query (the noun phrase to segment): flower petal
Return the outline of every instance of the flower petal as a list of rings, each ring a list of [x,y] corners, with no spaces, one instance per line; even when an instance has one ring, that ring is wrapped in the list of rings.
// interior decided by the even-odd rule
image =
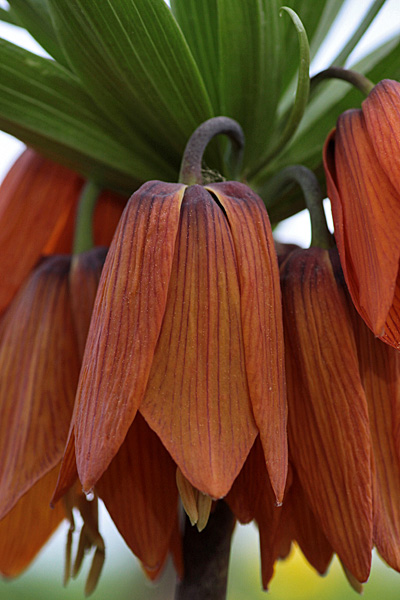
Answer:
[[[79,352],[79,357],[82,361],[92,313],[95,299],[102,270],[107,253],[107,249],[102,247],[96,247],[86,252],[75,255],[72,258],[69,280],[71,300],[73,315],[77,337]]]
[[[165,315],[145,396],[140,407],[141,413],[160,438],[186,477],[194,487],[214,498],[226,495],[249,453],[257,432],[252,413],[245,370],[236,259],[228,224],[223,213],[207,191],[200,186],[191,186],[185,192]]]
[[[96,205],[93,218],[93,234],[95,246],[110,246],[113,237],[124,209],[127,199],[123,196],[108,190],[103,190],[99,196]],[[41,252],[45,255],[59,253],[72,253],[73,245],[77,209],[79,202],[79,196],[77,195],[75,201],[58,221],[50,238]]]
[[[60,505],[54,509],[50,509],[49,503],[51,494],[57,479],[58,465],[36,483],[17,503],[11,511],[0,522],[0,573],[6,577],[16,577],[28,566],[60,523],[65,517],[64,508]]]
[[[163,564],[169,549],[171,537],[175,526],[178,507],[178,493],[175,480],[176,466],[154,432],[150,429],[141,416],[137,415],[117,455],[96,485],[96,489],[121,534],[130,548],[145,565],[147,570],[157,570]]]
[[[0,253],[1,257],[0,268],[0,313],[5,308],[37,261],[59,219],[64,220],[73,202],[78,198],[83,181],[79,175],[38,155],[29,148],[20,157],[13,166],[2,183],[0,190]]]
[[[398,410],[400,399],[399,381],[400,373],[399,355],[397,351],[374,337],[355,312],[354,317],[354,323],[358,333],[358,346],[361,375],[368,403],[371,436],[374,454],[373,484],[374,500],[374,542],[380,554],[391,567],[400,571],[400,550],[399,546],[400,532],[400,464],[395,447],[393,409]]]
[[[47,259],[35,270],[3,316],[0,329],[0,415],[0,516],[5,515],[32,485],[59,462],[62,456],[70,422],[79,370],[78,355],[69,297],[68,278],[70,257],[58,256]]]
[[[121,219],[106,259],[97,295],[84,356],[76,402],[75,435],[78,472],[85,491],[90,491],[104,472],[119,449],[133,420],[144,393],[164,313],[179,219],[180,208],[185,186],[158,182],[148,182],[132,196]]]
[[[238,476],[235,480],[231,489],[225,499],[230,508],[237,519],[240,523],[245,524],[250,523],[255,517],[260,498],[265,491],[266,485],[270,490],[270,484],[268,474],[266,469],[262,446],[258,436]]]
[[[359,375],[357,352],[347,300],[335,279],[328,252],[317,248],[308,250],[294,251],[283,265],[281,274],[284,320],[289,409],[289,437],[292,459],[311,508],[318,520],[327,539],[351,573],[361,582],[368,578],[371,560],[372,534],[371,447],[367,403]]]
[[[366,128],[371,142],[380,165],[396,190],[399,191],[400,169],[400,83],[393,80],[386,79],[381,81],[376,85],[362,104],[362,110],[365,120]]]
[[[286,425],[287,416],[282,315],[278,265],[271,228],[266,210],[260,198],[245,185],[235,182],[210,185],[208,189],[215,194],[225,210],[232,232],[238,264],[242,324],[247,376],[254,417],[259,430],[269,474],[278,504],[282,501],[287,473],[287,448]]]
[[[319,523],[309,506],[307,499],[295,473],[294,473],[291,487],[286,501],[290,504],[291,511],[294,527],[293,532],[293,536],[308,561],[321,575],[325,574],[331,561],[333,554],[332,548],[323,532]]]
[[[399,192],[392,184],[382,168],[368,134],[366,123],[361,110],[351,110],[340,116],[335,136],[325,145],[325,167],[327,174],[328,194],[331,199],[336,238],[346,280],[351,295],[358,312],[376,335],[380,336],[384,333],[385,322],[393,300],[399,265],[400,249],[400,211]]]

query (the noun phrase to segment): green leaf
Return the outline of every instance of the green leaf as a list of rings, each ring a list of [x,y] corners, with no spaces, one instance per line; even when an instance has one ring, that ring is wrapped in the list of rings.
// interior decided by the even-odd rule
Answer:
[[[56,36],[47,4],[47,0],[11,0],[10,4],[13,12],[16,16],[18,20],[18,24],[28,30],[28,31],[44,49],[49,54],[57,60],[62,66],[67,66],[67,62]]]
[[[0,8],[0,21],[14,25],[19,25],[15,17],[15,15],[13,15],[12,11],[4,9],[5,8]]]
[[[220,43],[220,107],[221,113],[237,120],[243,128],[246,136],[246,144],[244,166],[252,164],[271,142],[271,132],[274,127],[277,106],[280,94],[281,70],[283,53],[282,20],[279,16],[280,0],[218,0]]]
[[[48,0],[58,34],[72,67],[99,108],[122,130],[150,142],[161,157],[165,155],[178,172],[180,157],[187,140],[195,128],[203,121],[213,116],[211,105],[199,71],[185,40],[170,10],[162,0]]]
[[[283,130],[270,150],[263,156],[259,160],[253,168],[252,172],[247,173],[248,178],[254,177],[252,176],[261,170],[263,166],[269,162],[273,158],[278,155],[292,137],[297,129],[300,123],[307,105],[310,86],[309,70],[310,64],[310,55],[307,34],[301,21],[295,12],[290,7],[282,7],[282,11],[288,13],[297,31],[300,49],[299,71],[297,87],[295,99],[289,115],[285,123]]]
[[[375,0],[354,32],[351,37],[337,56],[332,62],[333,65],[339,66],[343,66],[349,56],[363,36],[382,7],[386,0]]]
[[[306,114],[297,133],[286,150],[259,175],[256,181],[252,182],[266,203],[272,222],[276,222],[293,214],[304,208],[303,202],[299,202],[291,193],[282,197],[276,196],[270,188],[269,183],[270,177],[285,166],[300,163],[314,171],[323,182],[322,155],[322,147],[329,132],[336,124],[338,116],[347,109],[360,107],[364,97],[357,89],[352,88],[345,82],[334,80],[321,84],[320,92],[308,105]],[[365,74],[368,78],[375,82],[385,78],[400,80],[400,41],[398,35],[375,50],[356,65],[354,69]]]
[[[218,13],[218,4],[217,0],[171,0],[171,9],[178,23],[182,30],[193,56],[198,66],[214,109],[214,114],[220,114],[219,89],[219,36]]]
[[[284,1],[282,0],[281,5],[283,4],[291,8],[297,14],[304,26],[310,45],[310,57],[314,57],[330,28],[342,5],[345,0],[320,0],[317,2],[311,2],[308,0],[292,0]],[[292,58],[297,55],[297,40],[293,33],[291,22],[284,22],[284,40],[285,60],[282,81],[282,93],[291,84],[290,88],[294,87],[293,81],[298,67],[297,61]]]
[[[157,175],[174,178],[174,172],[170,165],[155,153],[151,145],[142,143],[137,139],[131,146],[124,137],[115,133],[115,129],[93,105],[91,98],[84,92],[77,78],[53,61],[35,55],[4,40],[0,40],[0,129],[15,136],[50,157],[90,177],[103,185],[131,191],[139,182]]]

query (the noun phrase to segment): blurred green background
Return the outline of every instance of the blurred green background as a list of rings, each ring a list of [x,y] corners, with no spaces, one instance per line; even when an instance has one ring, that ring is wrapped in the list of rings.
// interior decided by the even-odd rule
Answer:
[[[232,549],[228,593],[228,600],[356,600],[357,595],[349,585],[337,560],[333,561],[326,577],[320,577],[306,562],[298,550],[294,549],[287,560],[279,563],[267,594],[261,588],[258,536],[256,528],[250,525],[237,528]],[[106,542],[106,563],[97,589],[92,596],[93,600],[173,600],[175,579],[171,565],[167,568],[158,584],[151,584],[142,573],[137,561],[128,549],[104,510],[102,510],[100,526]],[[78,578],[70,582],[67,588],[62,587],[65,542],[67,528],[63,525],[24,575],[12,581],[0,581],[0,600],[52,600],[57,597],[63,600],[84,599],[84,586],[92,556],[86,557],[85,564]],[[400,596],[400,574],[392,571],[375,555],[370,580],[364,587],[363,600],[398,600]]]

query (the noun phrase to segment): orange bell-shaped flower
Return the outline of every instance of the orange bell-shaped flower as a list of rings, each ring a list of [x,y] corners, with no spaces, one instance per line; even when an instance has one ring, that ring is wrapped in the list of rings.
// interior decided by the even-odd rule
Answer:
[[[105,254],[104,249],[96,249],[73,258],[74,267],[71,271],[71,257],[66,255],[48,257],[32,272],[3,315],[0,322],[0,562],[0,572],[7,576],[15,576],[28,565],[66,514],[61,504],[53,512],[49,505],[57,478],[71,419],[85,337],[88,331],[91,311]]]
[[[108,254],[99,287],[84,356],[70,435],[55,497],[56,501],[73,482],[77,473],[86,492],[95,489],[104,500],[126,541],[148,568],[158,569],[173,538],[177,511],[176,465],[181,483],[187,481],[197,490],[213,498],[221,498],[227,494],[244,463],[258,433],[262,444],[265,465],[271,481],[274,502],[282,502],[287,472],[286,405],[281,307],[278,266],[268,217],[261,199],[246,186],[236,182],[201,185],[172,184],[155,181],[144,184],[131,198],[122,217]],[[136,495],[129,518],[121,512],[121,504]],[[133,490],[128,497],[123,482]]]
[[[400,287],[399,270],[400,248],[400,154],[399,150],[400,130],[400,82],[385,80],[376,85],[363,103],[361,110],[349,110],[339,117],[336,130],[328,137],[324,150],[324,162],[327,179],[328,195],[331,200],[336,240],[347,285],[353,301],[359,313],[375,335],[396,348],[400,348]]]

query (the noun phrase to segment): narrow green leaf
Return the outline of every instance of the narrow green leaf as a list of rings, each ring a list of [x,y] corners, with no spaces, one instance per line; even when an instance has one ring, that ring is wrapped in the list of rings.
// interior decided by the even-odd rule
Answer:
[[[335,80],[321,85],[321,91],[309,104],[299,129],[292,141],[282,154],[263,171],[252,183],[266,203],[272,222],[276,222],[293,214],[304,208],[304,203],[299,201],[293,194],[289,193],[281,197],[270,193],[269,181],[272,175],[288,165],[300,163],[313,170],[323,182],[322,155],[322,147],[329,132],[336,124],[338,116],[347,109],[360,107],[364,97],[357,89],[352,88],[345,82]],[[385,78],[400,80],[400,41],[398,35],[378,48],[353,67],[376,83]]]
[[[280,0],[218,0],[218,22],[220,42],[219,50],[220,70],[220,107],[221,113],[238,121],[244,129],[246,140],[244,166],[250,166],[271,143],[271,133],[274,129],[277,106],[281,90],[281,70],[283,55],[282,21],[279,17]]]
[[[48,0],[56,28],[72,67],[95,102],[120,129],[148,140],[161,156],[167,156],[170,163],[179,169],[180,156],[191,133],[203,121],[213,116],[211,105],[200,74],[181,31],[164,0],[70,0]]]
[[[26,29],[46,51],[49,54],[64,66],[67,66],[67,62],[56,36],[47,4],[47,0],[11,0],[10,5],[18,20],[18,24]]]
[[[374,0],[371,6],[349,40],[340,52],[332,62],[333,65],[339,66],[343,66],[347,59],[369,27],[376,16],[382,7],[386,0]]]
[[[167,161],[163,161],[150,145],[139,139],[133,139],[131,144],[115,129],[93,105],[91,98],[84,92],[77,78],[53,61],[40,57],[4,40],[0,40],[0,129],[15,136],[55,160],[71,167],[105,186],[110,186],[131,191],[138,182],[155,177],[174,178],[174,172]]]
[[[330,28],[342,5],[345,0],[320,0],[317,2],[311,2],[308,0],[288,0],[287,2],[282,0],[281,5],[285,5],[291,8],[297,14],[304,26],[310,45],[310,57],[314,57]],[[293,32],[293,28],[290,21],[285,20],[284,26],[285,36],[284,40],[285,58],[284,69],[282,79],[282,91],[286,90],[290,84],[291,91],[295,88],[293,81],[298,68],[298,64],[295,58],[298,52],[297,39]]]
[[[214,109],[215,114],[220,114],[219,105],[219,46],[218,5],[217,0],[171,0],[171,9],[178,23],[182,30],[194,58],[198,66]]]
[[[306,29],[310,44],[310,55],[312,60],[317,53],[322,43],[325,39],[333,24],[345,0],[327,0],[324,4],[323,10],[321,11],[316,29],[312,31],[309,26],[308,21],[300,8],[292,5],[290,1],[287,5],[294,9],[301,19]],[[302,5],[306,4],[314,9],[321,3],[311,3],[306,0],[302,0]]]
[[[0,8],[0,21],[14,25],[15,25],[19,26],[19,24],[15,17],[10,10],[7,10],[3,8]]]
[[[292,137],[297,129],[300,123],[306,108],[309,94],[310,81],[309,77],[310,55],[307,34],[301,21],[295,12],[288,7],[282,7],[282,11],[287,12],[291,19],[297,31],[300,50],[299,71],[296,95],[289,117],[288,117],[283,130],[278,139],[269,151],[261,156],[252,169],[246,174],[249,179],[253,177],[281,151]]]

